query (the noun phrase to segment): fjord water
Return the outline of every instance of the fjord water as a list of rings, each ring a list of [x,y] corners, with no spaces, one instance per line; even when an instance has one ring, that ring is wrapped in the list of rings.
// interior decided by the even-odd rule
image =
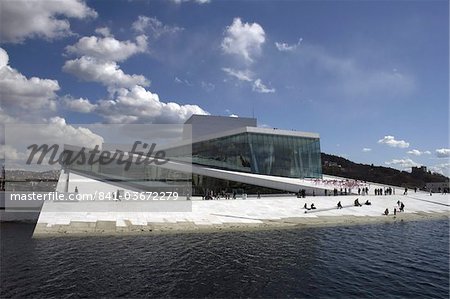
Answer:
[[[203,233],[106,237],[65,237],[38,239],[31,239],[33,224],[1,224],[1,298],[17,297],[26,298],[119,297],[290,297],[316,298],[320,297],[357,298],[366,297],[413,298],[449,298],[449,221],[401,222],[390,224],[244,232]]]

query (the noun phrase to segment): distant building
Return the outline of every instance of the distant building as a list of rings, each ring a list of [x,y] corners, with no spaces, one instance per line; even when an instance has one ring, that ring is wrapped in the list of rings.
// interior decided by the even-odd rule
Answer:
[[[422,166],[418,167],[412,167],[412,169],[411,173],[414,175],[422,175],[426,173],[427,173],[427,167],[425,166]]]
[[[341,168],[341,165],[336,162],[328,161],[324,161],[323,165],[326,167],[330,167]]]
[[[343,172],[345,172],[345,170],[341,165],[336,162],[330,161],[324,161],[323,164],[323,169],[329,173],[330,174],[336,175],[340,175]]]
[[[448,194],[449,190],[449,181],[445,181],[447,182],[440,182],[426,183],[426,190],[435,193],[442,192],[446,191]]]

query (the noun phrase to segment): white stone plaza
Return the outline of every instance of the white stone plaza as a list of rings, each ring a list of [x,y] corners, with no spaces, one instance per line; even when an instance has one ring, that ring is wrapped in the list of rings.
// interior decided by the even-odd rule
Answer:
[[[228,228],[239,227],[274,227],[302,225],[315,225],[365,223],[375,221],[412,220],[434,215],[445,217],[449,216],[450,199],[448,195],[440,194],[432,194],[411,190],[405,196],[398,187],[396,195],[307,196],[306,198],[298,198],[294,195],[252,197],[223,200],[204,200],[196,196],[189,202],[192,206],[192,212],[162,212],[126,211],[127,201],[117,201],[109,202],[107,208],[104,202],[99,201],[67,203],[51,202],[44,203],[36,228],[35,235],[56,234],[88,234],[140,232],[146,232],[153,231],[157,232]],[[73,189],[75,185],[81,190],[89,190],[94,188],[105,192],[114,191],[117,187],[72,173],[70,183]],[[404,212],[399,212],[394,216],[394,209],[399,210],[398,201],[403,202],[405,206]],[[316,210],[304,209],[305,202],[309,209],[311,204],[315,204]],[[354,201],[358,198],[362,206],[354,206]],[[338,200],[342,203],[343,209],[337,209]],[[370,184],[371,189],[381,187],[377,184]],[[386,208],[390,211],[388,216],[382,215]],[[180,198],[179,202],[186,204],[185,198]],[[363,205],[368,200],[372,205]],[[99,212],[97,208],[106,209]]]

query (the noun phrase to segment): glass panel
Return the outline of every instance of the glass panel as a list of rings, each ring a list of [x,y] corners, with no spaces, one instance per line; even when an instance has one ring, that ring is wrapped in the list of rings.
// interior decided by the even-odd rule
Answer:
[[[199,142],[192,145],[192,162],[198,164],[224,169],[270,175],[299,178],[310,177],[321,177],[320,140],[317,138],[311,138],[292,136],[284,136],[273,134],[241,133],[240,134]],[[180,155],[184,150],[180,150]]]

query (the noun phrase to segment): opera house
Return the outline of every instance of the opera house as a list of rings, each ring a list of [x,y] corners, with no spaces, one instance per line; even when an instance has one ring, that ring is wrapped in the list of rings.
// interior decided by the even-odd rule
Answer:
[[[182,141],[157,149],[165,152],[165,163],[154,164],[136,163],[124,167],[123,163],[85,163],[85,161],[73,161],[65,165],[58,186],[58,191],[73,192],[75,187],[70,178],[72,173],[113,185],[121,188],[142,191],[176,191],[183,195],[202,196],[209,193],[256,194],[269,194],[291,192],[296,192],[304,188],[308,194],[324,187],[301,183],[305,180],[322,179],[320,141],[319,134],[313,133],[258,127],[256,118],[231,117],[200,115],[192,115],[185,123]],[[66,145],[64,150],[65,154],[73,154],[80,149],[72,145]],[[130,151],[129,156],[136,156],[136,152]]]

